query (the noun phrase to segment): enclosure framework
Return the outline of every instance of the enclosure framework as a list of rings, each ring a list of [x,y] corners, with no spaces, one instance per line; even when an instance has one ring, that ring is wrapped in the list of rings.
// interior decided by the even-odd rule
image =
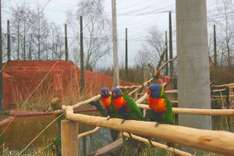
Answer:
[[[149,122],[129,120],[122,124],[122,119],[113,118],[109,120],[103,117],[91,116],[79,114],[73,114],[73,107],[67,107],[65,111],[66,111],[66,120],[70,120],[69,125],[74,128],[77,123],[81,123],[89,125],[108,128],[116,130],[123,132],[127,132],[142,136],[149,138],[149,137],[153,138],[155,137],[163,139],[163,140],[187,146],[215,152],[222,154],[229,155],[234,155],[234,147],[233,142],[234,138],[234,134],[229,132],[221,131],[203,130],[192,128],[171,125],[161,124],[157,127],[155,127],[155,123]],[[62,138],[67,137],[68,134],[71,139],[71,136],[76,136],[76,140],[73,140],[73,143],[68,145],[62,144],[65,147],[61,149],[65,149],[76,148],[78,145],[77,134],[71,134],[74,133],[78,133],[71,130],[69,130],[69,133],[62,133]],[[78,153],[72,153],[72,155],[76,155]],[[66,156],[65,151],[63,156]]]
[[[133,139],[146,143],[150,144],[146,138],[160,138],[166,141],[176,143],[187,146],[196,148],[227,155],[234,155],[234,146],[232,142],[234,138],[234,134],[229,132],[220,131],[204,130],[186,127],[170,125],[165,125],[161,124],[157,127],[155,127],[155,123],[150,122],[136,121],[131,120],[127,121],[123,124],[121,124],[122,119],[113,119],[107,120],[107,118],[100,117],[96,116],[91,116],[79,114],[75,114],[74,111],[78,111],[80,106],[88,104],[93,101],[96,101],[100,99],[100,95],[98,95],[86,100],[78,103],[72,106],[63,106],[63,110],[65,110],[66,114],[66,122],[62,123],[62,148],[64,156],[71,155],[78,155],[79,151],[77,146],[79,145],[79,140],[83,137],[91,135],[99,131],[101,127],[113,129],[118,131],[123,132],[124,136],[128,136],[128,133],[132,133]],[[206,109],[184,108],[173,108],[173,112],[176,114],[203,115],[210,116],[234,116],[234,109]],[[122,89],[128,90],[128,92],[132,96],[140,93],[141,97],[136,100],[137,105],[145,110],[149,109],[148,105],[143,104],[148,95],[141,91],[143,88],[148,86],[153,79],[150,80],[141,85],[123,86],[118,86]],[[179,155],[192,155],[189,153],[185,152],[178,149],[170,148],[166,145],[161,144],[153,141],[153,147],[160,148]],[[72,130],[80,123],[87,124],[87,125],[96,126],[96,128],[90,131],[79,134],[77,130],[76,131]],[[177,90],[166,90],[166,94],[177,94]],[[72,140],[73,144],[67,143],[63,143],[63,140],[67,141]],[[73,140],[71,136],[75,136],[76,139]],[[71,127],[71,129],[67,128],[64,129],[63,127]],[[73,151],[73,154],[68,152]]]

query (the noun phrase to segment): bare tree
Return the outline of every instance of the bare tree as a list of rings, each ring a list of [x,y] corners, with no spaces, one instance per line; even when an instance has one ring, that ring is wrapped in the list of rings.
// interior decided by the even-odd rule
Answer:
[[[64,43],[62,35],[63,34],[61,30],[57,25],[53,23],[49,23],[42,10],[40,7],[33,9],[22,5],[12,9],[11,25],[12,29],[12,44],[13,58],[24,58],[28,57],[28,59],[47,59],[52,58],[52,53],[54,59],[60,59],[63,54],[63,43]]]
[[[79,32],[75,31],[75,29],[80,30],[78,29],[79,17],[83,15],[84,23],[84,43],[85,65],[86,69],[90,69],[94,68],[99,60],[103,57],[110,53],[111,47],[110,25],[110,21],[106,16],[104,12],[103,0],[83,0],[78,4],[78,8],[75,14],[73,14],[73,18],[68,19],[68,23],[71,28],[76,32],[77,36],[75,36],[75,40],[79,38]],[[78,47],[74,47],[72,48],[78,49]],[[73,19],[75,18],[76,20]]]
[[[136,64],[138,65],[142,65],[144,66],[149,64],[152,66],[156,67],[161,58],[162,55],[165,49],[165,46],[163,36],[161,32],[159,31],[154,27],[153,27],[151,28],[150,28],[146,37],[146,41],[147,42],[143,43],[141,50],[139,50],[138,54],[136,57]]]
[[[232,0],[218,0],[217,7],[217,9],[218,15],[217,15],[213,17],[213,21],[216,23],[217,27],[218,35],[217,33],[218,47],[219,55],[221,55],[220,59],[221,65],[223,65],[225,61],[229,68],[233,67],[232,66],[233,53],[234,43],[234,29],[233,27],[234,23],[233,10],[234,6]]]

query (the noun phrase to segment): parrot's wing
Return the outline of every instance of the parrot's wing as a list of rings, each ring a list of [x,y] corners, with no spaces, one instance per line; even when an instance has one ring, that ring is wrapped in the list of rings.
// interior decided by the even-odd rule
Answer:
[[[117,112],[116,112],[114,107],[112,103],[109,107],[108,111],[108,115],[110,115],[112,117],[117,117]]]
[[[167,109],[166,114],[165,112],[164,118],[165,122],[169,124],[174,124],[175,122],[175,116],[172,109],[173,108],[172,104],[165,94],[163,94],[162,98],[164,98],[166,103]]]
[[[124,99],[126,100],[128,108],[130,112],[129,112],[131,115],[132,116],[136,119],[138,120],[142,120],[143,118],[143,114],[141,110],[137,105],[133,99],[127,95],[124,95]]]
[[[106,110],[105,111],[105,107],[104,109],[102,105],[99,101],[92,101],[94,102],[90,102],[90,105],[94,106],[100,113],[102,116],[107,116],[108,114]]]
[[[150,109],[148,110],[146,110],[146,114],[144,118],[145,121],[154,121],[153,114],[154,112]]]

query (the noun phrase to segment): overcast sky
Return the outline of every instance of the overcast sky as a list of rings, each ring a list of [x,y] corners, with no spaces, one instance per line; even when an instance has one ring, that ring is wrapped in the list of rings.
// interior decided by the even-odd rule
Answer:
[[[144,42],[144,37],[149,29],[154,26],[163,32],[168,29],[168,13],[164,12],[171,10],[173,13],[173,25],[175,25],[175,0],[117,0],[118,25],[118,29],[119,47],[120,64],[123,64],[124,58],[124,31],[127,26],[129,30],[129,50],[130,56],[129,61],[132,66],[135,62],[135,56],[138,50],[142,47],[142,43]],[[58,24],[62,27],[66,20],[67,11],[75,11],[80,0],[50,0],[44,11],[49,20]],[[4,21],[8,18],[10,7],[14,6],[17,4],[24,3],[29,6],[34,7],[37,5],[44,6],[47,4],[48,0],[3,0],[3,17]],[[107,15],[111,18],[111,0],[105,0],[105,10]],[[208,10],[213,10],[214,6],[216,0],[208,0]],[[111,66],[111,59],[109,59],[109,63],[106,63],[107,66]]]

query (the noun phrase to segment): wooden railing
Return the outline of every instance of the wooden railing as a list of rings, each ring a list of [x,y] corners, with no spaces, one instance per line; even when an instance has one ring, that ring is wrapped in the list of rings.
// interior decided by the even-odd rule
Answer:
[[[234,133],[229,132],[225,131],[209,130],[205,130],[181,126],[175,125],[160,124],[160,125],[156,127],[154,122],[137,121],[133,120],[128,120],[122,125],[122,119],[114,118],[108,120],[104,117],[84,115],[85,114],[78,114],[74,113],[74,109],[78,109],[80,106],[85,105],[100,98],[100,95],[98,95],[89,99],[78,103],[72,106],[63,106],[66,116],[66,120],[62,121],[61,138],[62,136],[62,152],[63,156],[77,156],[79,153],[79,140],[83,137],[91,135],[99,131],[101,127],[107,128],[115,130],[122,132],[123,136],[129,137],[128,133],[132,133],[131,138],[149,144],[148,138],[159,138],[166,141],[190,147],[195,148],[226,155],[234,155]],[[178,108],[173,108],[173,112],[176,114],[205,115],[210,116],[234,116],[234,109],[212,109]],[[178,155],[187,156],[193,156],[190,153],[174,148],[168,146],[157,142],[151,142],[154,147],[163,149],[169,151]],[[92,130],[80,134],[78,130],[80,123],[97,127]],[[143,103],[148,96],[145,94],[136,101],[139,107],[143,108],[145,110],[149,109],[148,105],[144,104]],[[135,90],[144,86],[137,86],[135,87],[125,87],[125,89],[130,89],[130,88]],[[173,94],[178,92],[175,90],[171,90],[169,91],[165,91],[169,94],[171,93]],[[121,144],[121,141],[117,142]]]
[[[147,138],[160,138],[166,141],[176,143],[187,146],[215,152],[222,154],[229,155],[234,155],[234,146],[233,142],[234,138],[234,134],[229,132],[221,131],[204,130],[180,126],[161,124],[157,127],[155,127],[155,123],[151,122],[139,121],[129,120],[122,124],[121,125],[122,119],[114,118],[108,120],[105,117],[91,116],[81,114],[77,114],[73,113],[73,107],[65,107],[66,115],[67,120],[62,122],[62,150],[63,156],[74,156],[78,155],[78,149],[79,142],[77,138],[78,134],[77,125],[81,123],[94,126],[109,128],[122,132],[134,133],[132,134],[143,136]]]

